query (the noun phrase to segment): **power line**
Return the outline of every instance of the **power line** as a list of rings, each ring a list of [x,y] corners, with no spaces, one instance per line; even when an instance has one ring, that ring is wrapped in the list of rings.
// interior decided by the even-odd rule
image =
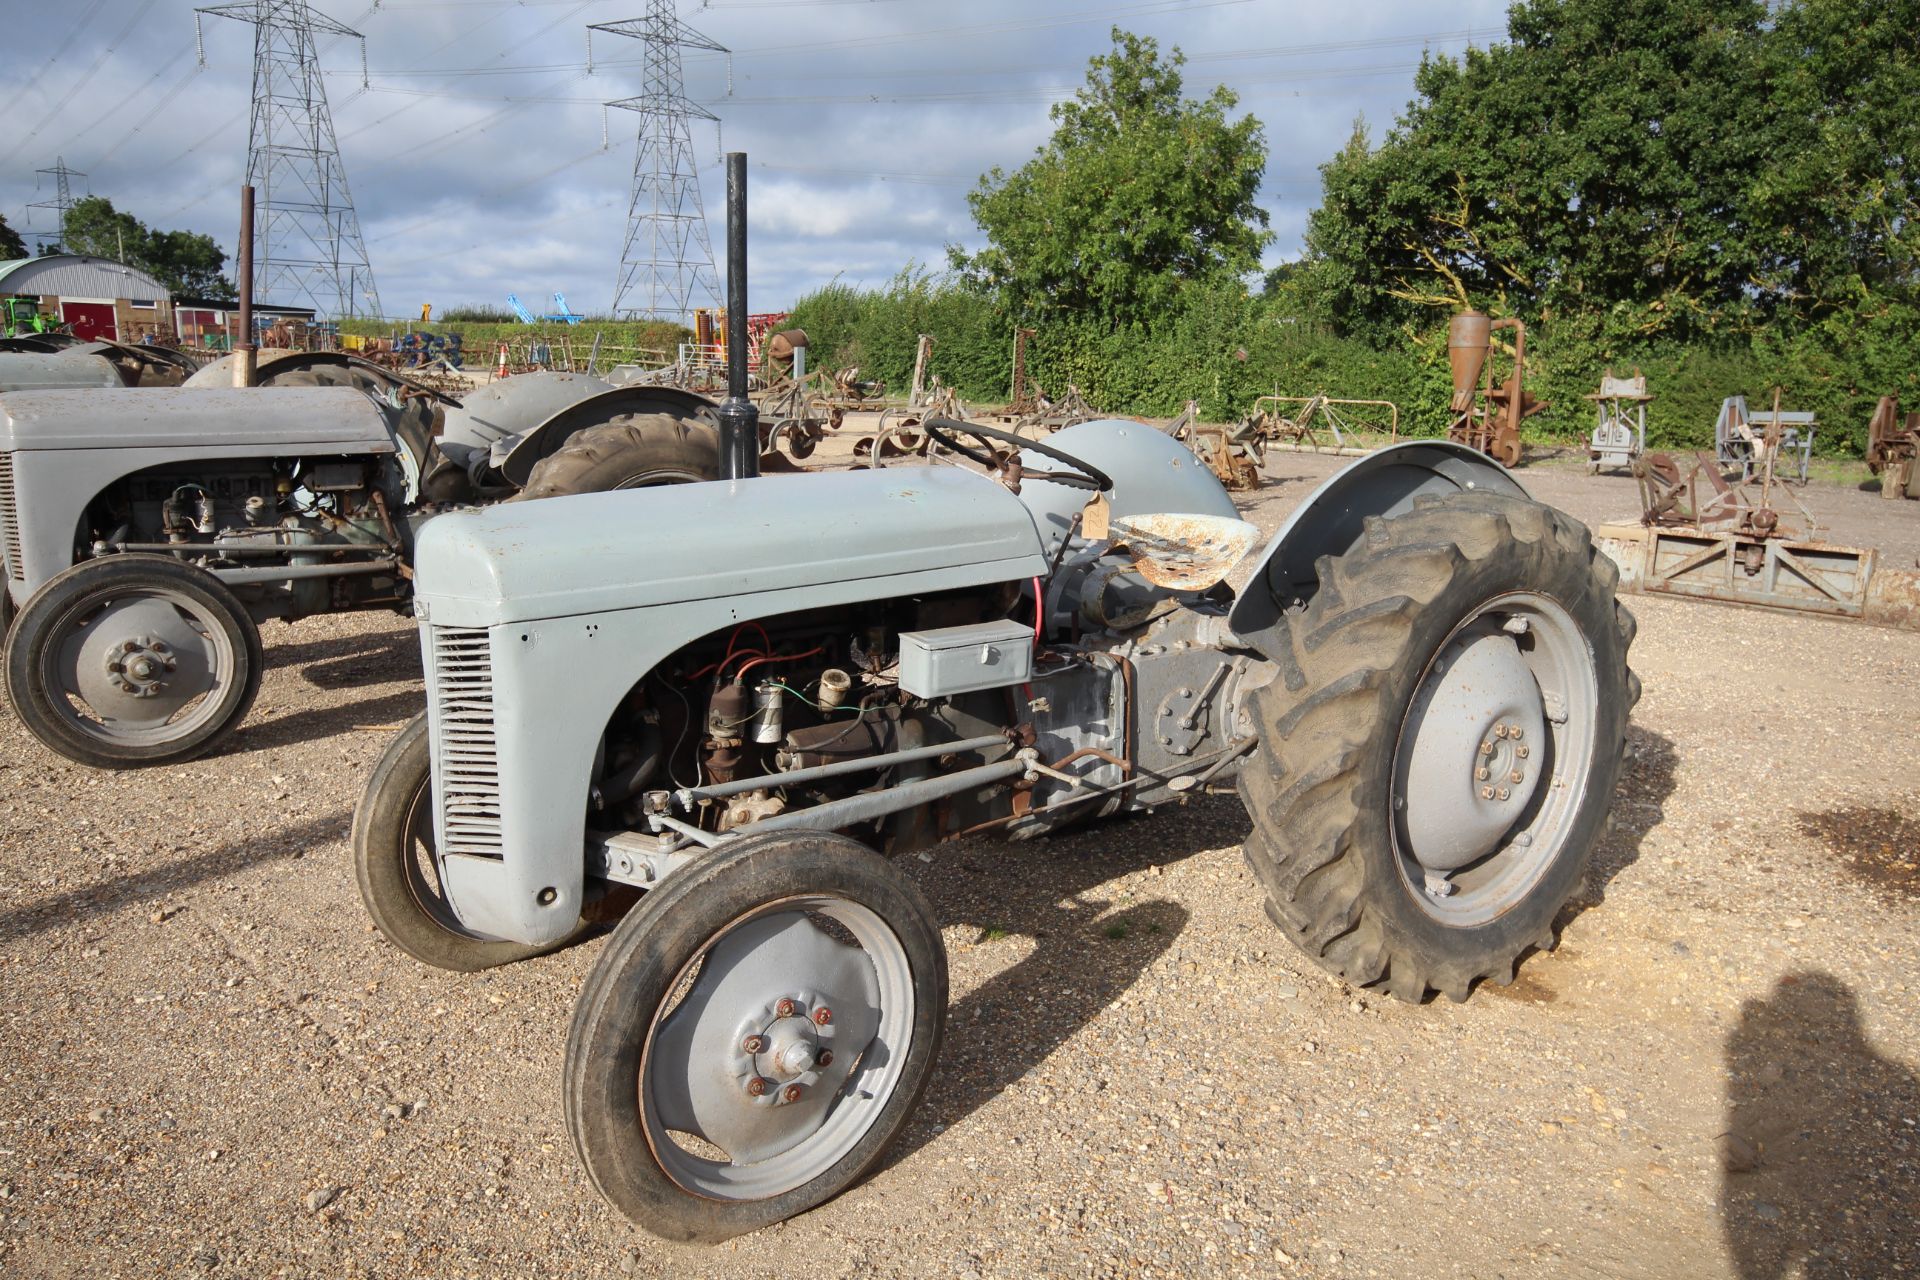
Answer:
[[[4,163],[36,137],[42,129],[60,116],[67,106],[91,80],[127,36],[141,21],[152,7],[155,0],[142,0],[141,5],[81,75],[72,81],[66,92],[49,110],[36,126],[20,138],[12,149],[0,158],[0,163]]]

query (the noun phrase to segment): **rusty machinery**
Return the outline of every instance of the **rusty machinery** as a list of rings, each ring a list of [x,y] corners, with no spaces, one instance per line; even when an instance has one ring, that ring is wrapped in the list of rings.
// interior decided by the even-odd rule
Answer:
[[[1516,466],[1522,457],[1520,423],[1549,406],[1535,399],[1524,388],[1525,324],[1513,316],[1495,320],[1481,312],[1470,310],[1457,313],[1450,322],[1448,348],[1454,391],[1450,406],[1453,416],[1447,438],[1485,453],[1505,465]],[[1513,371],[1505,383],[1495,384],[1489,358],[1493,331],[1513,329]]]
[[[1599,390],[1584,397],[1596,403],[1596,424],[1590,440],[1588,474],[1597,474],[1602,467],[1631,467],[1645,453],[1646,406],[1654,398],[1648,393],[1645,375],[1637,367],[1631,378],[1615,377],[1609,366],[1603,374]]]
[[[1897,396],[1885,396],[1880,399],[1870,423],[1867,462],[1871,471],[1881,478],[1881,497],[1888,499],[1920,498],[1920,465],[1915,464],[1920,455],[1920,411],[1910,412],[1902,420]]]
[[[1698,452],[1691,468],[1665,452],[1643,454],[1631,463],[1643,499],[1637,551],[1622,569],[1639,590],[1859,617],[1863,614],[1876,559],[1874,551],[1820,541],[1817,518],[1777,475],[1786,433],[1793,428],[1778,410],[1780,392],[1775,389],[1775,413],[1755,422],[1754,469],[1733,481],[1724,476],[1719,460]]]

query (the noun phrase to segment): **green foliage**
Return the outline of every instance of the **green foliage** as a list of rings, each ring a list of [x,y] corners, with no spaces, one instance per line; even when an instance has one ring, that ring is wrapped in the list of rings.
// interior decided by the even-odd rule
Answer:
[[[954,251],[952,264],[998,296],[1010,313],[1033,322],[1059,316],[1092,316],[1116,324],[1138,323],[1173,305],[1186,286],[1217,276],[1237,277],[1256,269],[1261,249],[1271,240],[1265,211],[1254,203],[1265,162],[1264,133],[1255,117],[1229,118],[1238,98],[1223,86],[1199,102],[1182,98],[1181,52],[1162,60],[1156,42],[1113,29],[1113,51],[1091,59],[1085,88],[1051,110],[1056,132],[1027,165],[1008,175],[996,166],[968,197],[976,221],[988,237],[989,247],[968,259]]]
[[[228,302],[237,296],[233,284],[222,274],[227,256],[211,236],[193,232],[151,230],[132,215],[118,210],[104,197],[90,196],[77,201],[68,212],[63,237],[64,251],[122,261],[149,272],[174,295]]]
[[[0,215],[0,260],[22,259],[29,256],[24,242],[18,233],[7,222],[4,215]]]

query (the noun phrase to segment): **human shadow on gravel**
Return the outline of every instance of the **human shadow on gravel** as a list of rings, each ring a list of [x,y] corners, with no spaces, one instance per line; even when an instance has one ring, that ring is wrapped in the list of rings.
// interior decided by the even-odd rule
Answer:
[[[1780,1280],[1795,1273],[1811,1280],[1917,1273],[1920,1269],[1920,1237],[1913,1229],[1913,1209],[1920,1204],[1920,1077],[1912,1067],[1878,1053],[1866,1039],[1855,992],[1830,973],[1804,970],[1782,977],[1766,999],[1747,1001],[1727,1042],[1727,1128],[1720,1138],[1722,1227],[1740,1280]]]
[[[1119,877],[1182,860],[1205,850],[1237,846],[1250,828],[1238,800],[1209,796],[1183,808],[1103,823],[1069,836],[1024,843],[972,842],[940,850],[935,870],[921,877],[941,922],[978,928],[983,942],[1009,935],[1033,939],[1032,953],[952,1004],[934,1089],[886,1159],[887,1166],[906,1159],[1040,1065],[1107,1008],[1172,947],[1191,917],[1187,908],[1170,900],[1147,900],[1112,912],[1113,902],[1084,894]],[[1104,1070],[1099,1060],[1085,1064],[1081,1088],[1103,1088]],[[1249,879],[1246,892],[1259,893]]]
[[[111,912],[169,897],[201,883],[279,859],[300,857],[313,845],[343,838],[351,816],[347,811],[337,811],[281,829],[236,840],[191,857],[165,861],[151,869],[117,879],[74,888],[0,915],[0,943],[18,941],[74,922],[79,915]]]
[[[340,702],[321,708],[298,708],[261,722],[243,722],[239,730],[212,755],[235,755],[321,740],[348,732],[395,730],[427,706],[424,692],[416,689],[384,694],[376,697]]]

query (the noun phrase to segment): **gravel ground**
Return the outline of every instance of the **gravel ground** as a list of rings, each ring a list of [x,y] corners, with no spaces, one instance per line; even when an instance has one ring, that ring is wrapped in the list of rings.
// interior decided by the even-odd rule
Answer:
[[[271,672],[250,723],[223,754],[171,770],[112,775],[66,765],[0,712],[0,1275],[14,1276],[729,1276],[803,1268],[810,1276],[1251,1275],[1400,1276],[1870,1276],[1920,1269],[1910,1214],[1920,1199],[1920,1020],[1912,958],[1920,949],[1920,779],[1913,774],[1920,634],[1642,599],[1635,664],[1646,681],[1615,826],[1554,953],[1531,958],[1514,986],[1415,1008],[1353,992],[1322,975],[1271,930],[1238,850],[1248,823],[1230,798],[1028,846],[964,843],[908,863],[941,913],[954,976],[949,1040],[929,1099],[880,1173],[846,1196],[785,1226],[712,1249],[662,1245],[603,1209],[577,1170],[560,1115],[559,1068],[572,1001],[602,942],[491,973],[464,977],[421,968],[371,934],[352,886],[346,828],[367,768],[421,698],[412,630],[394,618],[335,618],[267,628]],[[1536,468],[1527,481],[1584,516],[1615,514],[1628,482]],[[1270,528],[1326,464],[1281,456],[1249,515]]]

